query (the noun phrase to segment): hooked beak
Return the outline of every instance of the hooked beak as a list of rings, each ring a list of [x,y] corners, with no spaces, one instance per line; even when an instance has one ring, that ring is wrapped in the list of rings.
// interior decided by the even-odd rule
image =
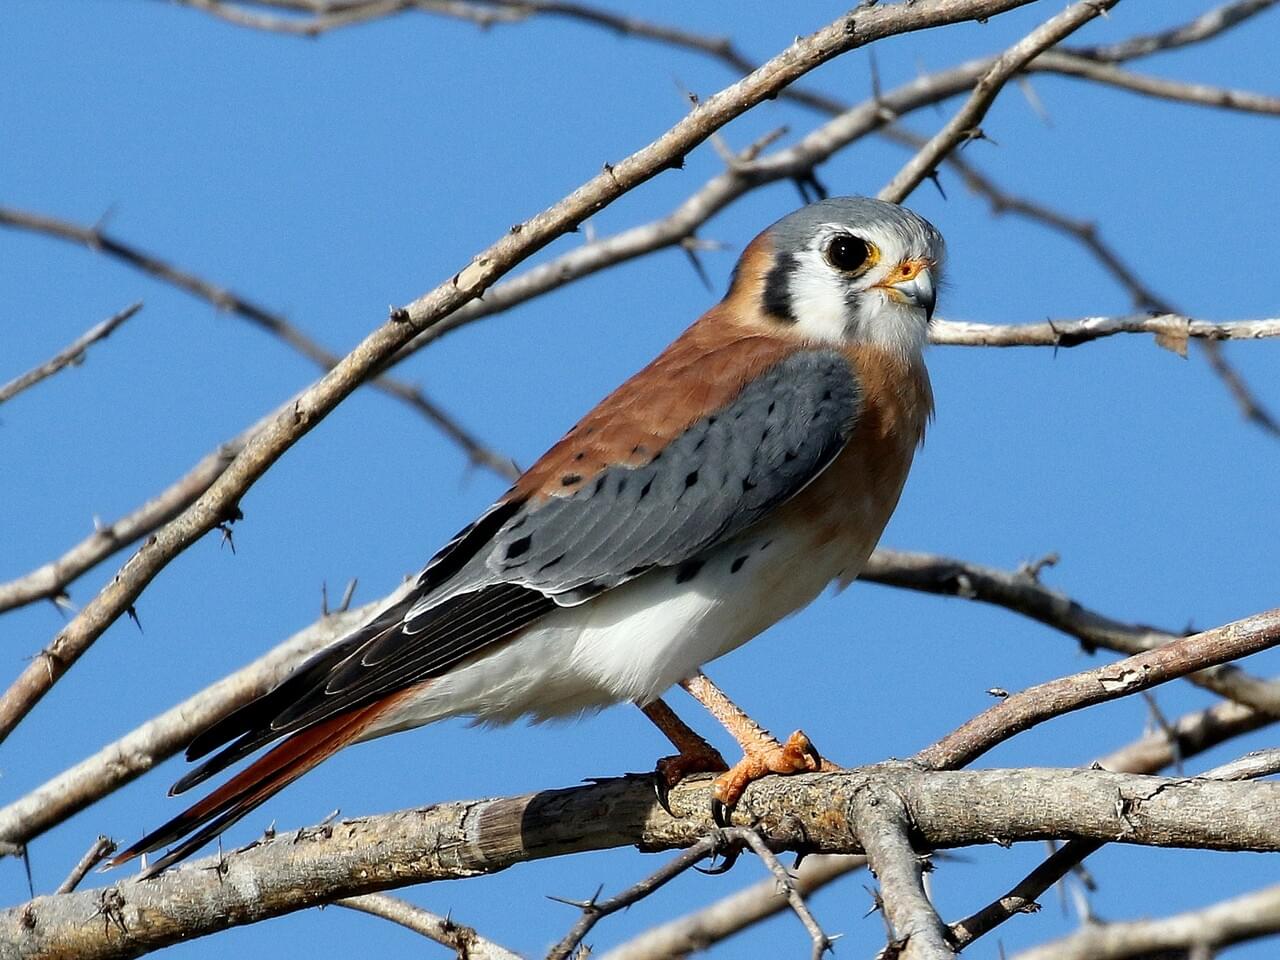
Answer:
[[[922,259],[914,259],[902,262],[883,281],[873,286],[885,291],[893,300],[922,308],[926,312],[926,318],[931,320],[936,300],[936,296],[930,262]]]

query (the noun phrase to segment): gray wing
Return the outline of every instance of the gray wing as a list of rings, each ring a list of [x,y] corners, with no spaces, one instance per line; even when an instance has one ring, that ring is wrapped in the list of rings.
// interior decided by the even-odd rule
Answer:
[[[861,406],[861,390],[845,358],[832,350],[811,350],[789,355],[746,386],[728,406],[697,421],[643,466],[613,466],[588,479],[573,494],[522,504],[452,578],[447,592],[493,582],[516,583],[551,597],[560,605],[574,605],[655,567],[674,566],[699,555],[704,549],[749,527],[816,478],[846,444]],[[406,616],[406,628],[412,633],[415,617],[431,608],[433,597],[427,596]],[[430,566],[423,574],[424,584],[434,577]]]

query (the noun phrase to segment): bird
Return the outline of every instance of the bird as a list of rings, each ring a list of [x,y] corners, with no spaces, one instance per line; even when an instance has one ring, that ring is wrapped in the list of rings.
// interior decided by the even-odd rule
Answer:
[[[625,701],[639,706],[679,751],[656,762],[655,779],[663,791],[694,772],[715,772],[711,801],[718,821],[759,777],[834,768],[799,729],[781,743],[745,713],[701,669],[811,602],[830,584],[855,580],[894,510],[934,409],[924,355],[946,248],[938,229],[903,206],[850,195],[818,200],[778,220],[744,247],[725,296],[649,363],[600,402],[360,626],[301,664],[272,689],[201,730],[186,749],[187,761],[203,761],[172,785],[178,795],[270,746],[266,752],[199,801],[113,858],[111,866],[170,847],[142,870],[149,877],[182,860],[326,758],[348,745],[460,715],[486,724],[577,715]],[[676,684],[700,701],[740,744],[744,756],[732,766],[661,699]]]

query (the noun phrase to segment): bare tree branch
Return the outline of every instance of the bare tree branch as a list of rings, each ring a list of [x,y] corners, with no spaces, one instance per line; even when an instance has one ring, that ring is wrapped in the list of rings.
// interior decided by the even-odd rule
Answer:
[[[464,960],[522,960],[518,955],[482,936],[473,928],[456,922],[450,917],[441,917],[400,898],[382,893],[373,893],[334,901],[334,905],[389,920],[453,950]]]
[[[1203,42],[1213,38],[1275,5],[1278,0],[1237,0],[1209,10],[1185,24],[1152,34],[1137,36],[1115,44],[1067,48],[1063,51],[1076,56],[1109,63],[1122,62]]]
[[[376,603],[353,610],[329,615],[301,631],[249,665],[233,673],[173,707],[95,753],[0,810],[0,839],[21,846],[185,748],[200,730],[270,689],[310,654],[342,636],[374,611]]]
[[[368,615],[378,604],[370,604],[349,613],[325,617],[301,631],[270,652],[119,739],[0,810],[0,840],[23,844],[180,751],[200,730],[230,710],[273,686],[296,664]],[[874,553],[860,579],[895,587],[961,597],[997,605],[1050,626],[1076,638],[1090,650],[1102,648],[1130,654],[1151,650],[1177,639],[1178,635],[1151,627],[1121,622],[1089,609],[1064,594],[1044,586],[1027,570],[1010,572],[940,556],[880,549]],[[1230,709],[1223,705],[1185,719],[1175,726],[1178,746],[1186,756],[1236,735],[1254,730],[1280,717],[1280,681],[1257,679],[1234,665],[1193,673],[1185,679],[1251,708]],[[1123,756],[1104,760],[1107,769],[1153,772],[1170,763],[1168,737],[1152,737],[1128,749],[1148,758],[1143,764]]]
[[[704,777],[685,781],[670,792],[671,815],[657,804],[650,775],[505,799],[449,804],[338,823],[261,842],[220,857],[198,861],[148,881],[124,880],[110,887],[40,898],[0,913],[0,937],[13,945],[13,959],[72,955],[85,960],[136,956],[170,943],[345,897],[416,883],[474,876],[527,860],[624,845],[656,850],[690,847],[712,830]],[[859,850],[851,814],[857,797],[873,780],[886,785],[902,798],[921,843],[934,850],[1001,839],[1008,842],[1069,835],[1127,843],[1190,846],[1229,850],[1280,850],[1280,825],[1274,816],[1280,784],[1152,778],[1089,770],[923,771],[907,763],[836,773],[765,779],[751,786],[734,814],[786,847],[829,853]],[[120,922],[107,926],[101,920],[105,904]],[[799,820],[798,811],[815,812]]]
[[[227,468],[255,434],[266,427],[274,419],[272,414],[251,426],[204,457],[189,471],[156,496],[128,514],[108,525],[97,527],[90,535],[57,558],[11,581],[0,584],[0,613],[43,599],[65,600],[67,587],[77,578],[110,556],[151,533],[177,516],[199,498]]]
[[[854,813],[855,831],[868,860],[869,867],[879,882],[879,902],[889,931],[889,945],[877,956],[883,960],[948,960],[956,955],[949,941],[947,928],[938,915],[924,889],[924,875],[927,863],[916,851],[910,839],[912,825],[909,812],[903,799],[887,785],[872,782],[855,800]]]
[[[1280,116],[1280,98],[1252,92],[1166,79],[1130,72],[1109,64],[1078,57],[1059,51],[1048,51],[1027,68],[1033,72],[1046,72],[1090,80],[1145,95],[1191,104],[1272,116]]]
[[[1041,584],[1030,570],[1010,572],[934,555],[879,549],[871,556],[859,579],[892,586],[981,601],[1016,611],[1078,639],[1089,653],[1099,647],[1131,655],[1151,651],[1180,639],[1179,635],[1145,625],[1124,623],[1087,608],[1068,596]],[[1195,672],[1186,677],[1190,682],[1280,719],[1280,686],[1252,676],[1233,665]]]
[[[0,386],[0,405],[25,390],[71,365],[78,365],[84,360],[88,347],[107,337],[142,308],[142,303],[138,302],[95,325],[50,359],[27,372]]]
[[[1181,955],[1194,956],[1191,951],[1198,947],[1210,951],[1244,941],[1280,933],[1280,884],[1199,910],[1175,915],[1167,918],[1106,924],[1093,923],[1068,937],[1033,948],[1016,955],[1012,960],[1121,960],[1125,958],[1150,958],[1157,954],[1167,956],[1161,951],[1182,951]]]
[[[115,852],[117,845],[109,838],[105,836],[99,836],[66,878],[56,890],[56,894],[65,894],[74,891],[91,869],[96,866],[105,858]]]
[[[1181,344],[1180,352],[1185,354],[1187,339],[1220,340],[1250,340],[1280,336],[1280,318],[1227,322],[1200,321],[1182,315],[1165,313],[1157,315],[1138,315],[1119,317],[1091,317],[1011,325],[935,320],[930,329],[930,342],[947,345],[1001,347],[1022,346],[1049,346],[1065,348],[1123,333],[1150,333],[1162,341],[1161,345],[1177,350],[1176,344]]]
[[[154,577],[191,544],[235,514],[239,500],[280,457],[412,339],[484,291],[517,264],[633,188],[682,162],[685,155],[720,127],[820,65],[848,51],[892,35],[996,14],[1025,4],[1029,0],[940,0],[930,5],[894,4],[857,10],[793,44],[749,76],[699,103],[687,116],[647,146],[605,170],[552,207],[512,229],[449,280],[393,314],[327,374],[278,410],[201,497],[148,539],[105,588],[39,653],[0,699],[0,739],[4,738],[109,625],[126,612]]]
[[[664,960],[672,956],[684,956],[705,949],[784,909],[786,905],[772,881],[750,886],[691,913],[652,928],[601,955],[601,960]],[[1173,762],[1176,754],[1185,759],[1239,736],[1276,721],[1231,701],[1187,715],[1170,724],[1171,735],[1162,730],[1152,733],[1107,755],[1100,762],[1102,768],[1116,772],[1155,774]],[[795,884],[802,894],[809,893],[865,866],[865,857],[849,855],[807,856],[796,871]],[[1006,898],[1028,894],[1032,888],[1019,885]],[[1034,894],[1024,902],[1030,903],[1040,894]],[[1044,875],[1056,868],[1047,866]],[[1008,901],[1016,908],[1019,901]]]
[[[75,243],[103,253],[148,275],[242,318],[275,337],[324,370],[332,369],[339,361],[339,356],[326,349],[283,316],[220,285],[211,282],[121,240],[98,226],[85,226],[45,215],[0,206],[0,225],[29,231]],[[466,453],[472,464],[490,469],[505,480],[519,475],[510,459],[498,453],[471,434],[418,387],[381,373],[368,381],[372,387],[401,401],[428,420]],[[0,389],[0,403],[5,399]]]
[[[1118,662],[1037,685],[1010,696],[915,755],[916,761],[932,769],[954,768],[966,765],[1006,739],[1052,717],[1144,690],[1173,678],[1249,655],[1280,644],[1280,609],[1275,609],[1225,626],[1186,637]]]
[[[600,919],[630,907],[707,858],[722,854],[735,858],[742,847],[749,847],[765,862],[773,877],[773,882],[809,932],[813,946],[813,960],[818,960],[831,946],[831,942],[812,915],[795,883],[777,858],[767,839],[754,829],[746,827],[715,828],[674,859],[642,880],[616,895],[603,900],[599,899],[599,891],[585,902],[561,901],[580,908],[583,913],[570,932],[548,952],[546,960],[567,960],[576,955],[586,936]]]
[[[1080,0],[1038,27],[995,59],[977,82],[972,93],[961,108],[927,144],[911,158],[878,195],[882,199],[900,203],[961,143],[982,135],[979,124],[1005,84],[1039,55],[1115,5],[1118,0]]]
[[[779,888],[777,880],[770,878],[721,899],[695,912],[652,928],[600,955],[600,960],[667,960],[672,957],[681,957],[702,950],[740,931],[789,907],[787,891]],[[863,855],[808,855],[792,872],[791,886],[803,897],[850,872],[863,868],[867,861]]]

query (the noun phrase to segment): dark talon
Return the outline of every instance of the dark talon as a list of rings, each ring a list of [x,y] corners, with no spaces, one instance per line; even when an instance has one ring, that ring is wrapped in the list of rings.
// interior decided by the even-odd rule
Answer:
[[[713,822],[720,828],[727,828],[732,826],[731,811],[723,802],[713,795],[711,799],[711,814]]]
[[[741,855],[742,851],[741,847],[735,846],[723,855],[723,860],[720,866],[716,867],[702,868],[695,865],[694,869],[705,875],[712,876],[720,875],[728,872],[734,866]]]
[[[666,778],[661,772],[654,772],[654,783],[655,795],[658,803],[666,813],[674,818],[677,816],[671,808],[669,802],[670,785],[667,783]]]

